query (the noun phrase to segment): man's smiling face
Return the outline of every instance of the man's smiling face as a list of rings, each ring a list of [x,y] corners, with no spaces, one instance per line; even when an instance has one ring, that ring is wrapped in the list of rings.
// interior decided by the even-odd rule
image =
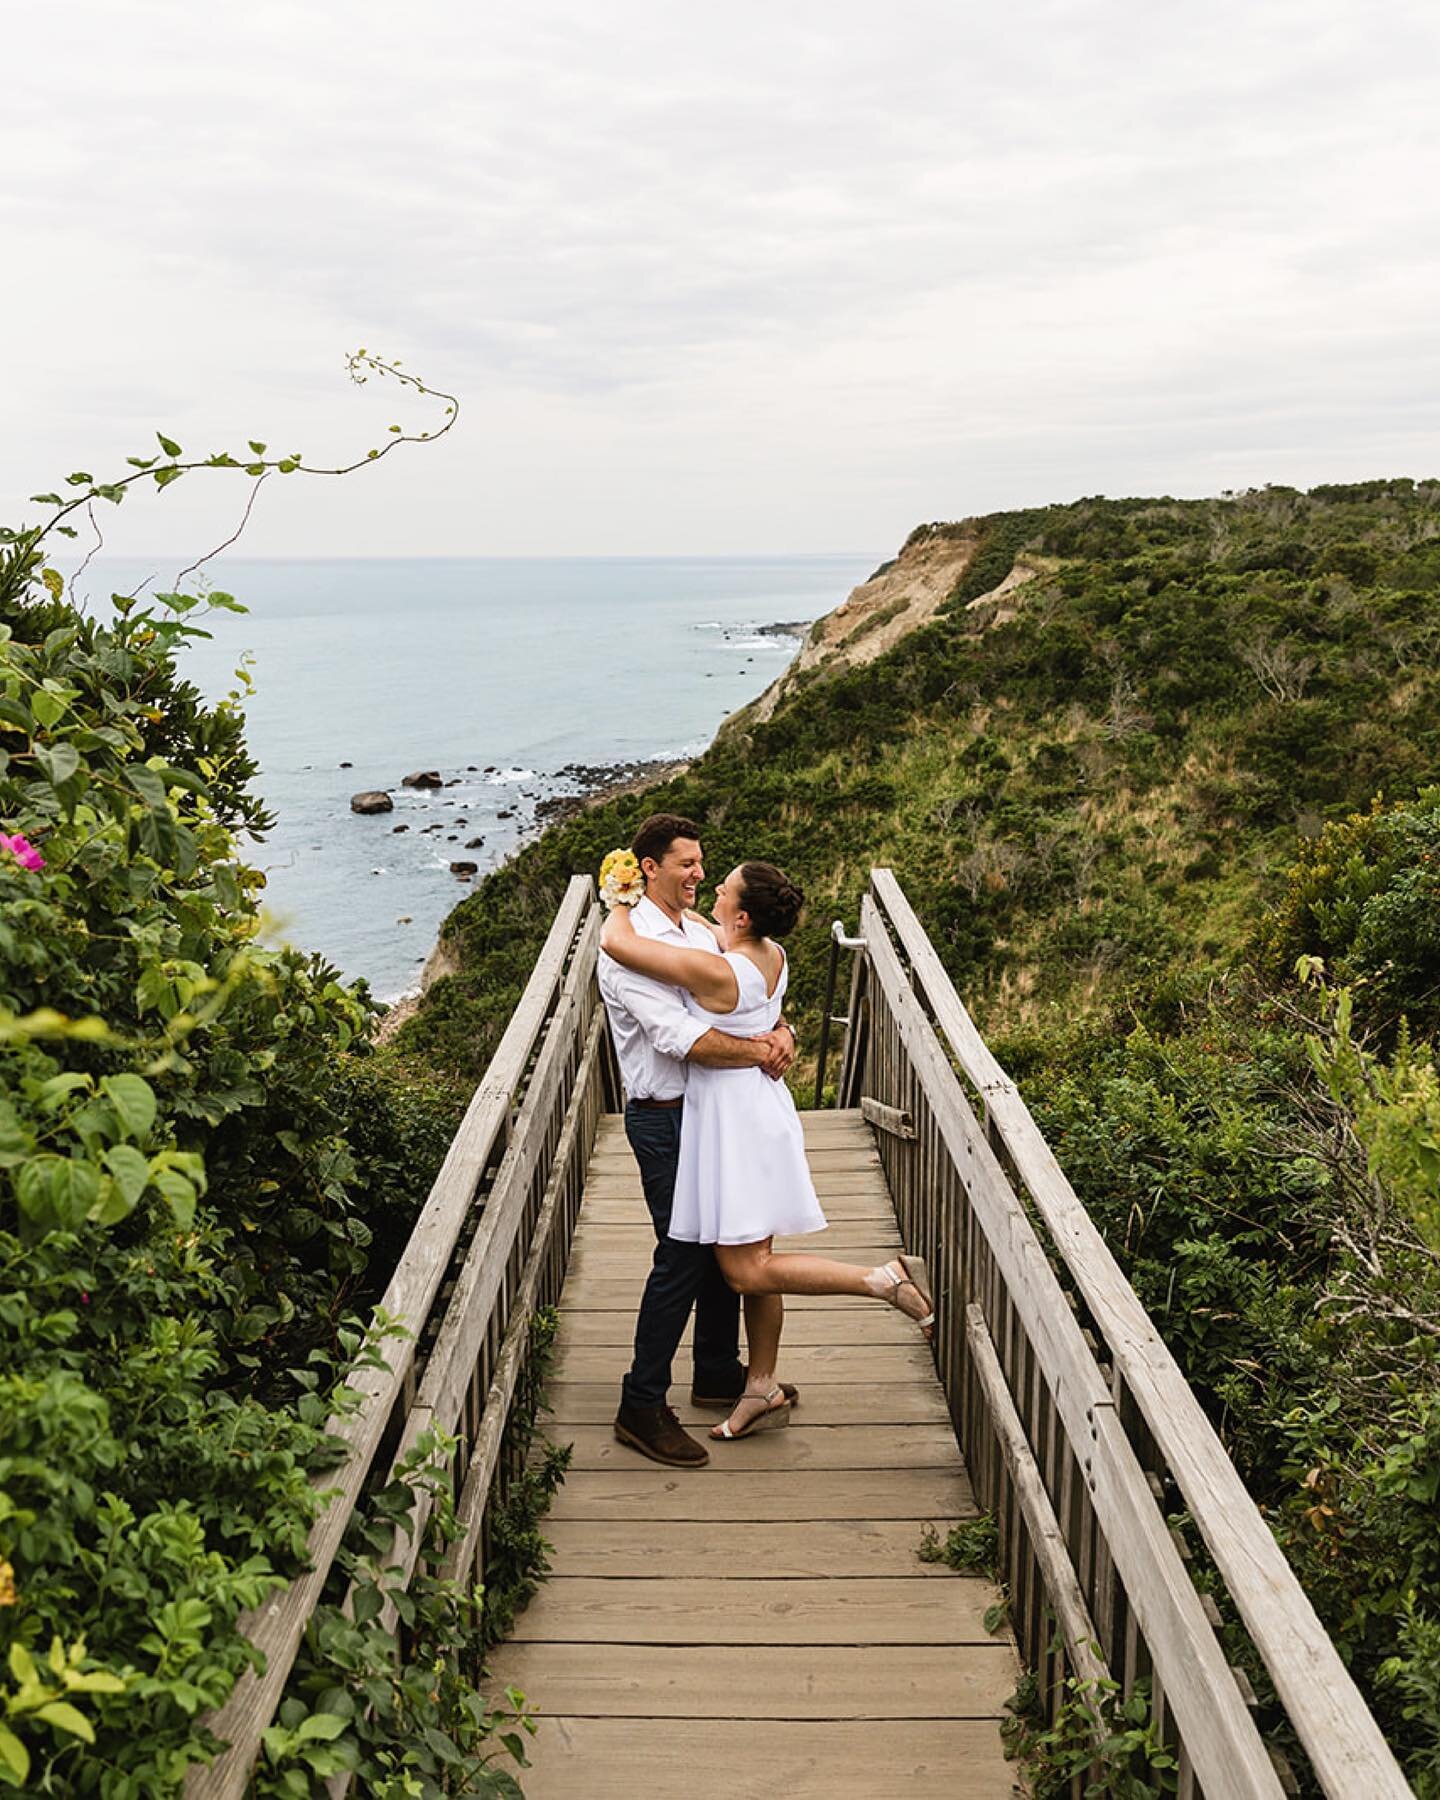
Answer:
[[[647,882],[647,894],[666,911],[676,914],[695,905],[699,886],[705,877],[700,842],[694,838],[676,837],[660,860],[645,859],[643,867]]]

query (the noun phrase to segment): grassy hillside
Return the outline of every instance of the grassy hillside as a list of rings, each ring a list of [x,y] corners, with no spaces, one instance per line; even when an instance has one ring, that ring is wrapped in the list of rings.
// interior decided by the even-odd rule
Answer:
[[[1211,501],[1102,500],[921,528],[884,573],[889,618],[908,557],[933,570],[937,535],[964,546],[963,576],[940,612],[865,666],[852,666],[837,630],[681,778],[554,828],[469,896],[446,924],[459,972],[436,985],[399,1040],[403,1060],[462,1084],[484,1067],[570,873],[592,869],[649,809],[673,808],[701,821],[712,877],[748,854],[774,857],[807,887],[812,904],[792,950],[792,1016],[813,1046],[829,918],[854,920],[871,863],[894,865],[951,971],[1202,1398],[1423,1796],[1440,1796],[1440,1092],[1430,1039],[1440,1026],[1440,550],[1440,482],[1387,481],[1301,493],[1279,488]]]
[[[803,1026],[817,1008],[823,942],[831,915],[853,918],[872,862],[894,864],[964,993],[987,1028],[1008,1028],[1098,1008],[1129,983],[1228,959],[1302,835],[1385,792],[1410,793],[1440,765],[1440,484],[1393,481],[1301,494],[1287,488],[1200,502],[1096,500],[921,529],[900,553],[899,564],[945,532],[979,545],[944,613],[865,667],[812,667],[763,724],[736,723],[681,779],[558,826],[477,887],[446,923],[461,970],[435,987],[403,1039],[410,1053],[470,1077],[483,1068],[570,872],[591,870],[647,809],[674,808],[703,823],[708,864],[716,876],[746,854],[772,856],[806,886],[812,905],[794,949],[794,1009]],[[995,602],[985,600],[1020,558],[1033,574]]]

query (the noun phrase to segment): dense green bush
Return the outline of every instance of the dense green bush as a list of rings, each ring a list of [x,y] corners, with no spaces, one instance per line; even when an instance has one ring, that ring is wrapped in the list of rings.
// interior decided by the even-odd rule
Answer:
[[[1430,1036],[1440,1029],[1440,786],[1423,790],[1413,801],[1387,807],[1377,801],[1371,810],[1328,823],[1317,838],[1303,844],[1285,895],[1265,925],[1260,950],[1271,979],[1287,979],[1300,955],[1322,958],[1335,979],[1352,987],[1359,1016],[1376,1028],[1392,1031],[1403,1014],[1417,1032]]]
[[[105,622],[72,610],[30,537],[0,551],[0,1232],[0,1635],[11,1673],[0,1737],[0,1783],[139,1800],[170,1793],[208,1743],[197,1718],[222,1701],[250,1656],[234,1621],[300,1567],[329,1451],[323,1428],[347,1345],[341,1319],[378,1291],[442,1154],[454,1101],[368,1051],[369,1002],[320,962],[258,941],[259,876],[242,860],[240,839],[269,823],[252,792],[239,695],[209,707],[179,674],[176,657],[199,614],[194,599],[119,600]],[[203,610],[220,614],[234,602],[214,593]]]

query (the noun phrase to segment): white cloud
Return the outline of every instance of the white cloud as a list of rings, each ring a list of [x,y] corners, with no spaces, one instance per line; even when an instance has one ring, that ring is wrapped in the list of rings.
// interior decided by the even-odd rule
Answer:
[[[0,518],[72,467],[110,468],[158,427],[208,448],[252,434],[329,457],[381,437],[396,402],[345,387],[340,353],[360,342],[389,351],[463,397],[463,425],[445,444],[342,484],[270,483],[245,542],[250,554],[673,551],[889,546],[917,520],[1104,490],[1197,492],[1264,479],[1304,481],[1440,469],[1436,411],[1440,32],[1430,7],[1230,0],[1184,12],[1121,0],[1021,0],[1010,7],[738,3],[708,12],[623,0],[606,7],[256,4],[242,10],[75,0],[23,16],[0,149],[7,265]],[[195,549],[226,532],[244,496],[193,479],[107,520],[115,547]]]

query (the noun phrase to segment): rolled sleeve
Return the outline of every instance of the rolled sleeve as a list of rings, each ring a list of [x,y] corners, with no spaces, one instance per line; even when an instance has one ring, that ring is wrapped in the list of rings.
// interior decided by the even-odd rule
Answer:
[[[683,1063],[696,1042],[710,1029],[710,1025],[689,1011],[677,993],[648,977],[612,964],[608,983],[616,998],[632,1016],[646,1037],[658,1052]]]

